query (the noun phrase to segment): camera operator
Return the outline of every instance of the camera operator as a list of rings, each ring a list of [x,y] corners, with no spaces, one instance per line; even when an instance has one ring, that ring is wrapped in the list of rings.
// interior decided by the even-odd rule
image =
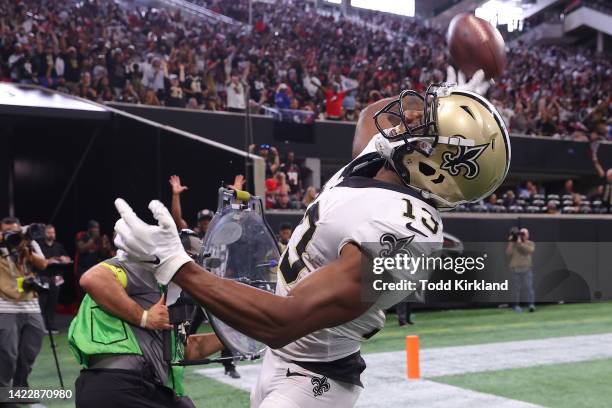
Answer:
[[[506,253],[509,258],[509,268],[512,274],[513,309],[517,312],[522,312],[520,305],[522,285],[524,285],[527,291],[528,296],[529,312],[535,312],[535,294],[533,286],[533,278],[532,255],[535,250],[535,243],[529,239],[529,232],[527,228],[519,229],[515,227],[512,228],[508,237],[508,243],[506,249]]]
[[[55,309],[58,301],[59,293],[59,287],[63,282],[63,277],[68,265],[72,263],[71,259],[68,255],[63,245],[56,240],[56,231],[53,225],[45,225],[44,238],[38,241],[42,251],[48,262],[48,268],[40,274],[41,281],[49,285],[49,291],[40,295],[39,300],[41,311],[45,316],[48,324],[47,330],[55,334],[58,332],[55,324]]]
[[[42,254],[38,245],[22,227],[18,219],[13,217],[7,217],[1,220],[0,229],[1,234],[0,251],[0,387],[28,387],[27,380],[35,360],[40,351],[44,334],[44,326],[37,298],[37,288],[35,270],[44,270],[47,266],[47,262]]]
[[[117,256],[102,262],[85,272],[79,282],[87,294],[69,328],[68,340],[71,351],[84,368],[75,382],[75,407],[97,408],[112,405],[119,407],[175,407],[179,408],[194,407],[193,402],[183,394],[182,377],[184,367],[171,365],[179,360],[183,350],[186,360],[198,360],[221,350],[222,346],[215,334],[203,334],[180,339],[170,322],[169,309],[166,305],[164,292],[152,275],[143,273],[139,265],[129,261],[121,250]],[[171,355],[166,359],[165,350],[169,350]],[[166,336],[168,330],[173,330]]]

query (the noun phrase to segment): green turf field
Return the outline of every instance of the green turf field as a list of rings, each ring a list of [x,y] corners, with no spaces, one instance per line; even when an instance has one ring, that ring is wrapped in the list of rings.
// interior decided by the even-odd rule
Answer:
[[[612,404],[612,359],[605,359],[586,362],[559,364],[516,369],[440,377],[436,377],[435,381],[518,400],[534,403],[548,407],[565,408],[587,407],[592,408],[609,408]]]
[[[602,303],[542,306],[536,313],[518,314],[508,309],[483,309],[419,312],[414,315],[415,325],[399,328],[394,315],[389,315],[386,328],[363,346],[364,353],[403,350],[407,334],[418,334],[421,340],[421,347],[425,348],[473,344],[612,332],[612,302]],[[598,383],[589,380],[591,375],[609,379],[607,384],[612,384],[612,373],[609,361],[593,362],[560,365],[567,369],[559,370],[555,366],[508,370],[491,373],[441,377],[435,379],[464,387],[517,399],[524,399],[527,393],[544,400],[533,401],[548,406],[580,406],[575,404],[556,405],[555,397],[564,400],[565,388],[569,390],[567,401],[571,401],[581,392],[589,392],[589,397],[594,398],[600,394],[612,401],[609,389],[606,393],[600,392]],[[193,373],[196,368],[190,367],[186,371],[186,391],[198,406],[231,408],[249,406],[247,393]],[[47,337],[45,338],[42,351],[37,360],[30,378],[31,388],[58,388],[58,383],[54,364]],[[61,334],[57,339],[59,356],[65,383],[72,388],[79,369],[74,359],[67,349],[66,336]],[[542,379],[550,395],[532,388],[524,388],[529,381],[524,382],[522,378]],[[46,405],[52,407],[68,407],[74,405],[69,401],[45,401]],[[564,376],[563,372],[573,373],[573,377]]]
[[[388,315],[386,327],[371,340],[363,344],[362,349],[364,353],[403,350],[405,346],[405,335],[414,333],[420,337],[421,348],[452,346],[509,341],[612,332],[612,302],[599,303],[542,306],[534,313],[517,313],[507,308],[500,309],[496,308],[426,312],[414,314],[415,326],[398,327],[395,315]]]

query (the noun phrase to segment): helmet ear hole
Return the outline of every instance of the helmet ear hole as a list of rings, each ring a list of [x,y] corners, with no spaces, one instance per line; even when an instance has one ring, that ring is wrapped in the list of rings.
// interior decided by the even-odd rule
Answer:
[[[430,177],[428,176],[433,176],[436,172],[436,170],[432,167],[425,163],[421,161],[420,163],[419,161],[419,171],[424,175]]]

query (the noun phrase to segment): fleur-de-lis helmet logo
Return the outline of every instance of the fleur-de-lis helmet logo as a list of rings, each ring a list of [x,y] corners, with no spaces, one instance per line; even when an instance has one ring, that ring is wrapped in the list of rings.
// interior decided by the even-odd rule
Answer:
[[[477,160],[484,151],[489,145],[489,143],[485,144],[470,147],[464,146],[457,146],[457,151],[455,152],[447,151],[442,154],[442,160],[441,169],[446,170],[451,176],[458,176],[463,168],[465,171],[463,175],[468,180],[474,179],[480,172],[480,168]]]

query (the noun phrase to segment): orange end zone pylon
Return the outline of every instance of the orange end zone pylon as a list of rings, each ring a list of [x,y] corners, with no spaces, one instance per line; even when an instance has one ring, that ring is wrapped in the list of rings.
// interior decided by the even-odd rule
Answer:
[[[406,373],[408,379],[420,379],[419,350],[419,337],[415,335],[411,335],[406,337],[406,356],[407,368]]]

